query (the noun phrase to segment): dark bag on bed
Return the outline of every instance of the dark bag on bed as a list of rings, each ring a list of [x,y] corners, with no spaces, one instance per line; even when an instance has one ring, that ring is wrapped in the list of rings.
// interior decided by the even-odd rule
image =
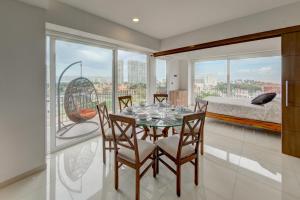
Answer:
[[[270,102],[276,97],[276,93],[265,93],[260,95],[259,95],[252,100],[251,103],[255,105],[263,105]]]

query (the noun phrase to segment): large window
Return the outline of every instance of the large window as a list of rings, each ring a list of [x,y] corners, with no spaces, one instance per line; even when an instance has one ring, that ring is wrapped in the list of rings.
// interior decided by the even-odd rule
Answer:
[[[280,87],[281,77],[281,60],[280,56],[271,56],[269,57],[259,57],[236,59],[230,59],[206,61],[198,61],[194,63],[194,96],[197,97],[206,98],[210,96],[215,96],[222,97],[224,96],[238,98],[252,98],[262,93],[269,92],[275,92],[279,94],[281,93]]]
[[[167,93],[167,61],[165,60],[160,59],[156,59],[156,78],[156,92],[159,93]]]
[[[278,55],[273,57],[260,57],[256,58],[236,59],[230,60],[230,96],[251,98],[255,97],[259,94],[269,92],[275,92],[280,95],[281,75],[281,59]]]
[[[46,95],[47,109],[47,127],[49,139],[48,147],[51,147],[51,152],[79,142],[99,133],[99,119],[97,115],[96,104],[105,101],[108,108],[109,112],[118,111],[118,106],[115,96],[132,95],[134,105],[147,100],[148,78],[147,74],[148,68],[148,56],[147,54],[121,50],[115,47],[111,47],[86,39],[81,39],[69,37],[52,35],[47,36],[47,81]],[[118,58],[116,65],[113,65]]]
[[[147,93],[147,64],[148,59],[146,54],[137,53],[123,50],[118,50],[118,67],[117,72],[118,76],[117,85],[117,96],[131,95],[134,104],[138,104],[142,101],[146,101]]]
[[[225,60],[215,60],[213,61],[207,61],[195,62],[194,69],[195,69],[194,78],[194,93],[195,97],[199,97],[204,98],[208,96],[226,96],[227,94],[227,61]]]

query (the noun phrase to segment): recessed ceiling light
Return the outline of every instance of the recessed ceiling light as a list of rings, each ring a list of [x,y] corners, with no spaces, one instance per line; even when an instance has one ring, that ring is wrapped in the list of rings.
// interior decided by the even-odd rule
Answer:
[[[138,23],[140,21],[139,18],[136,17],[131,20],[135,23]]]

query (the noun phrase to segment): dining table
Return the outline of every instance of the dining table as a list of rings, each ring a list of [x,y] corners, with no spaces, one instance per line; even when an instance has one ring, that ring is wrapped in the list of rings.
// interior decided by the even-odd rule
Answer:
[[[136,119],[136,125],[142,127],[168,129],[171,127],[177,127],[182,126],[183,122],[183,119],[184,115],[192,114],[193,112],[192,110],[186,107],[180,106],[176,106],[165,103],[161,103],[157,104],[134,105],[130,107],[125,108],[124,110],[120,112],[120,114],[125,116],[132,117]]]

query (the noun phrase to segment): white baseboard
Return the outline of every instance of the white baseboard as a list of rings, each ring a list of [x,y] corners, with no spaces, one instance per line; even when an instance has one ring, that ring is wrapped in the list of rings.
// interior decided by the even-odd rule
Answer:
[[[2,188],[14,183],[23,179],[37,173],[42,171],[46,169],[47,166],[46,163],[42,165],[33,169],[23,173],[19,175],[9,179],[3,182],[0,182],[0,188]]]

